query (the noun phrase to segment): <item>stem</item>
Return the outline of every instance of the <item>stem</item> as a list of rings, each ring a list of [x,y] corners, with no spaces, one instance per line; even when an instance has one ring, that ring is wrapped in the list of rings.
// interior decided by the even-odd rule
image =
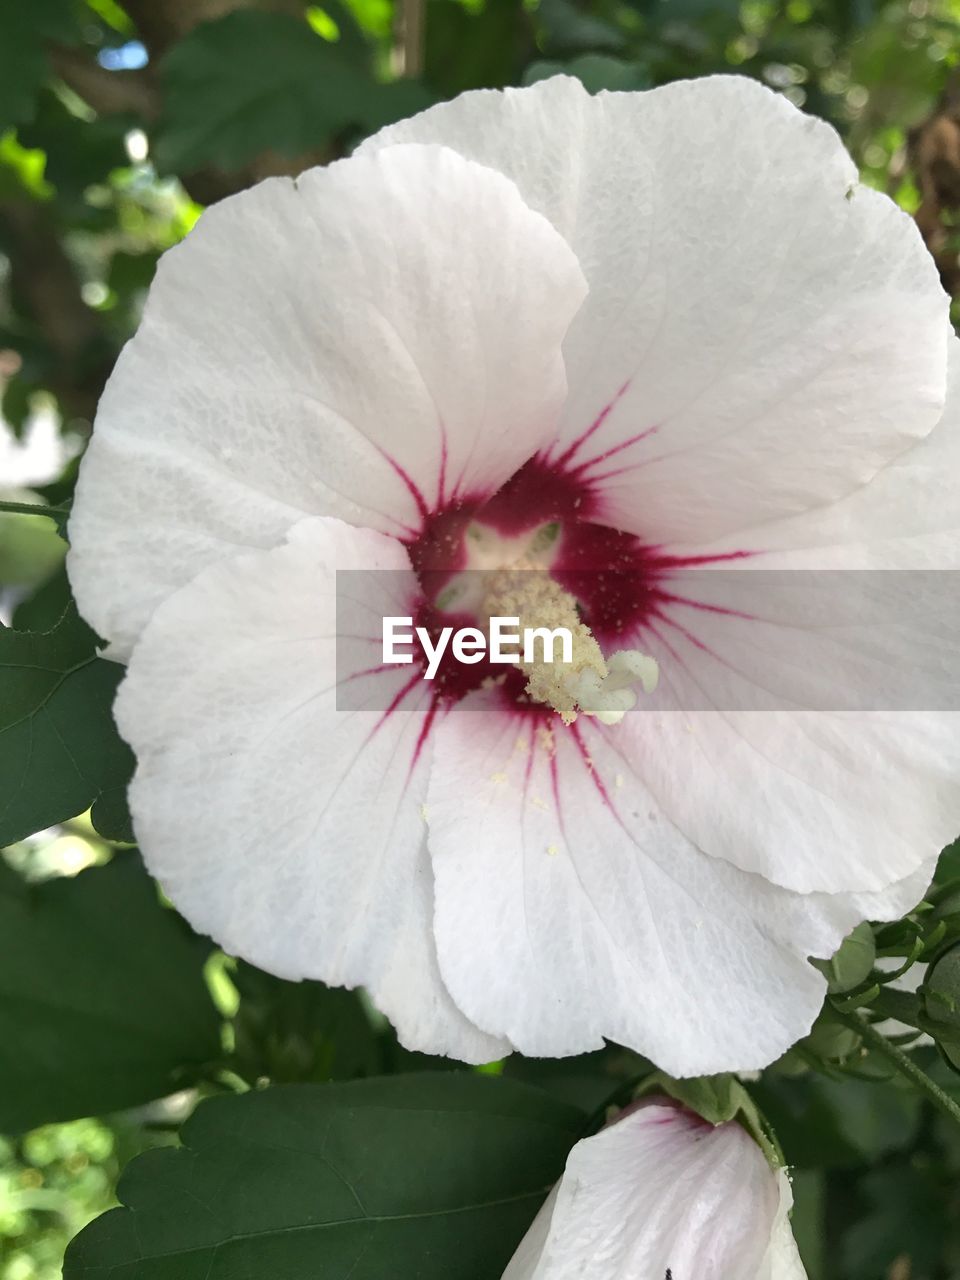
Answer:
[[[0,513],[6,513],[43,516],[52,520],[59,525],[65,522],[68,512],[45,505],[4,500],[0,500]]]
[[[944,1111],[960,1125],[960,1106],[915,1063],[909,1056],[885,1037],[867,1020],[853,1012],[847,1013],[835,1009],[836,1016],[848,1026],[857,1032],[868,1045],[884,1056],[906,1077],[919,1087],[929,1099]]]

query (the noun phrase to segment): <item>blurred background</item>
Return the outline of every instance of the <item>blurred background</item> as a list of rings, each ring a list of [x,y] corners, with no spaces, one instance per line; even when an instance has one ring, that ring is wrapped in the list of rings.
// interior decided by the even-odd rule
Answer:
[[[385,0],[125,0],[0,0],[0,498],[66,510],[98,397],[120,348],[134,330],[158,257],[190,229],[203,207],[270,174],[293,174],[340,157],[378,127],[466,89],[526,84],[563,70],[591,89],[638,89],[724,70],[753,76],[837,126],[870,184],[887,192],[916,218],[949,292],[960,295],[960,0],[411,0],[404,6]],[[811,1280],[949,1280],[960,1275],[960,1134],[882,1071],[823,1073],[822,1062],[842,1053],[821,1027],[819,1044],[801,1045],[756,1090],[797,1170],[797,1228]],[[401,1050],[358,998],[309,984],[296,988],[243,967],[238,971],[214,952],[204,963],[227,1062],[164,1101],[117,1115],[44,1125],[0,1140],[0,1280],[55,1280],[69,1237],[114,1200],[117,1175],[128,1158],[145,1147],[175,1140],[176,1127],[204,1090],[271,1079],[324,1079],[396,1067]],[[49,519],[0,512],[0,621],[42,631],[55,622],[64,545]],[[6,848],[0,870],[30,887],[133,856],[78,818]],[[510,1063],[505,1069],[595,1105],[598,1074],[614,1078],[636,1068],[611,1048],[580,1075],[576,1064]],[[927,1065],[956,1097],[960,1079],[922,1045]],[[12,992],[0,973],[0,1026]]]

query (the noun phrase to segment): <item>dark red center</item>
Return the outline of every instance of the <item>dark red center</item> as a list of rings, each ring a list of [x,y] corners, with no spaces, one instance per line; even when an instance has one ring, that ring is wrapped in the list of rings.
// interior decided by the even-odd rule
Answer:
[[[468,566],[466,532],[476,521],[507,539],[555,522],[560,526],[551,567],[552,576],[577,600],[582,618],[605,651],[628,646],[646,617],[655,612],[665,596],[665,580],[679,562],[636,536],[596,522],[598,500],[589,484],[567,470],[533,457],[490,499],[467,498],[425,517],[421,532],[407,546],[425,597],[414,625],[426,627],[433,637],[441,628],[477,625],[477,618],[439,610],[434,603],[452,576]],[[502,681],[505,694],[513,700],[521,698],[526,678],[519,670],[493,665],[485,661],[469,667],[447,655],[434,679],[435,691],[445,699],[459,699],[493,677]]]

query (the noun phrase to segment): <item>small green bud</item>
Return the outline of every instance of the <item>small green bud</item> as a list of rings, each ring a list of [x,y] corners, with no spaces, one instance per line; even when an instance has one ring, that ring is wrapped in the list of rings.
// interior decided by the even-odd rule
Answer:
[[[826,961],[814,959],[811,963],[827,976],[829,994],[838,994],[853,990],[860,985],[869,977],[876,959],[876,944],[871,926],[867,923],[861,923],[847,936],[834,956]]]
[[[947,951],[929,968],[925,981],[926,1012],[930,1020],[960,1033],[960,945]]]
[[[839,1020],[828,1006],[821,1012],[808,1035],[801,1043],[809,1052],[822,1061],[834,1062],[841,1061],[851,1056],[858,1048],[860,1041],[858,1034]]]
[[[956,1070],[960,1070],[960,945],[945,952],[929,968],[922,988],[923,1002],[929,1028],[945,1058]]]
[[[940,900],[935,908],[930,914],[929,919],[934,922],[948,919],[952,916],[960,915],[960,887],[957,887],[947,894]]]

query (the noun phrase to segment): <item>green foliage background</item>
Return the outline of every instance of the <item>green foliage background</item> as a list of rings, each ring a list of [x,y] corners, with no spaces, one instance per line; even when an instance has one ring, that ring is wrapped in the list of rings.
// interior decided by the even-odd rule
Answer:
[[[495,1280],[575,1142],[648,1067],[618,1047],[564,1063],[513,1060],[475,1072],[405,1052],[360,994],[280,981],[219,954],[162,902],[133,849],[124,793],[132,762],[109,717],[119,669],[97,657],[96,638],[75,614],[60,564],[73,481],[98,397],[122,343],[133,332],[158,256],[189,230],[203,206],[264,177],[345,156],[367,132],[465,89],[528,83],[563,69],[591,88],[640,88],[722,70],[754,75],[838,126],[869,181],[915,211],[920,193],[906,157],[907,132],[930,115],[960,57],[960,0],[414,0],[398,13],[391,0],[127,0],[0,0],[0,387],[4,420],[20,436],[38,414],[55,414],[71,460],[41,489],[24,493],[0,472],[0,694],[0,1135],[0,1280],[55,1280],[69,1239],[116,1200],[117,1176],[135,1154],[120,1195],[134,1209],[103,1217],[69,1249],[65,1280],[298,1280],[302,1277]],[[960,1276],[960,1131],[860,1040],[831,1005],[810,1038],[748,1087],[797,1171],[795,1225],[811,1280],[945,1280]],[[927,959],[959,934],[956,852],[946,853],[932,902],[905,924],[867,935],[860,972],[834,975],[834,989],[879,1012],[898,1001],[872,966],[874,943],[892,964]],[[910,1052],[959,1103],[954,1005],[940,997],[942,1051],[927,1043]],[[51,520],[16,511],[47,503]]]

